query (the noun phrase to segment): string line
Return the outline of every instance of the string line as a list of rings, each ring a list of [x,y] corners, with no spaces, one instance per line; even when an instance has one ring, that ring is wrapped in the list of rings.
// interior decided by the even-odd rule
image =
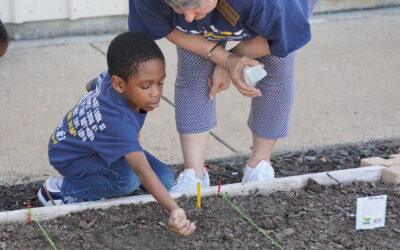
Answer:
[[[44,235],[47,240],[53,248],[54,250],[58,250],[54,242],[53,241],[48,235],[45,230],[42,226],[38,220],[38,219],[35,214],[34,215],[30,208],[28,208],[28,213],[32,215],[33,220],[38,226]]]
[[[268,239],[277,247],[281,250],[284,250],[284,248],[273,239],[263,230],[252,221],[249,217],[244,214],[241,209],[231,202],[227,197],[225,193],[221,193],[222,198],[228,202],[237,212],[241,215],[252,225],[262,234]]]

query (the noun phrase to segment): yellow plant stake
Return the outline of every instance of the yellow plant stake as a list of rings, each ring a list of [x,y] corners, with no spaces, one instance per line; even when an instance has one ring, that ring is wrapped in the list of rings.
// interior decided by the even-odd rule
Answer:
[[[200,209],[201,209],[201,186],[199,182],[197,184],[197,208]]]

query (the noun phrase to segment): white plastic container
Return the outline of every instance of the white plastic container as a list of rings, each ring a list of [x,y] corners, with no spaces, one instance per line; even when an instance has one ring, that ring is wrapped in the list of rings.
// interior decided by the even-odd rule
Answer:
[[[243,71],[244,73],[244,79],[247,84],[253,87],[255,87],[258,82],[266,76],[267,76],[267,73],[262,66],[263,65],[258,65],[251,67],[249,66],[245,67]]]

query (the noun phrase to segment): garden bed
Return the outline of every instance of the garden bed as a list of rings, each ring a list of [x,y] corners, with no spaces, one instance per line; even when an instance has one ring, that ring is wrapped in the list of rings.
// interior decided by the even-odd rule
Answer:
[[[354,182],[350,185],[344,186],[340,185],[324,186],[310,180],[303,190],[284,192],[277,192],[267,195],[263,195],[255,193],[247,196],[227,197],[260,227],[286,249],[400,249],[400,185],[387,185],[379,183]],[[169,231],[166,226],[168,216],[157,203],[118,206],[105,210],[88,210],[43,222],[43,227],[59,249],[166,249],[230,249],[234,248],[247,249],[273,249],[275,246],[237,213],[226,200],[215,197],[202,198],[202,209],[197,209],[195,197],[178,199],[178,204],[186,209],[188,217],[196,223],[197,228],[194,234],[186,238],[180,237]],[[10,225],[0,225],[0,248],[11,249],[25,249],[33,247],[39,249],[52,249],[35,224],[12,224]],[[386,216],[386,226],[372,230],[355,230],[356,198],[384,194],[388,196]]]
[[[322,148],[317,149],[277,154],[272,157],[272,161],[275,171],[277,177],[282,177],[329,171],[359,167],[360,163],[360,159],[374,156],[386,158],[391,154],[395,154],[400,153],[400,139],[380,141],[373,141],[360,144],[353,144]],[[35,182],[9,186],[0,186],[0,212],[27,208],[25,203],[30,202],[34,208],[41,206],[37,198],[37,191],[44,181],[39,182]],[[220,178],[223,184],[236,183],[240,182],[242,177],[242,169],[248,157],[240,156],[226,159],[221,159],[207,162],[207,166],[210,174],[211,185],[215,185]],[[172,168],[177,174],[182,169],[182,165],[173,165]],[[141,192],[136,193],[141,194]]]

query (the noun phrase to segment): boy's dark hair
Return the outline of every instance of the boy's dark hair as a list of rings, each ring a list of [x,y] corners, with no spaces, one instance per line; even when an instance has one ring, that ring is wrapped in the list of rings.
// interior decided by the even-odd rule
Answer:
[[[164,61],[164,57],[163,54],[158,46],[151,37],[143,33],[139,32],[126,32],[119,35],[113,39],[108,48],[107,55],[107,59],[108,69],[110,76],[115,75],[127,81],[130,75],[133,75],[137,73],[137,68],[140,63],[153,59],[159,58]]]
[[[0,19],[0,43],[3,43],[8,44],[9,40],[9,37],[6,29],[4,25]]]

